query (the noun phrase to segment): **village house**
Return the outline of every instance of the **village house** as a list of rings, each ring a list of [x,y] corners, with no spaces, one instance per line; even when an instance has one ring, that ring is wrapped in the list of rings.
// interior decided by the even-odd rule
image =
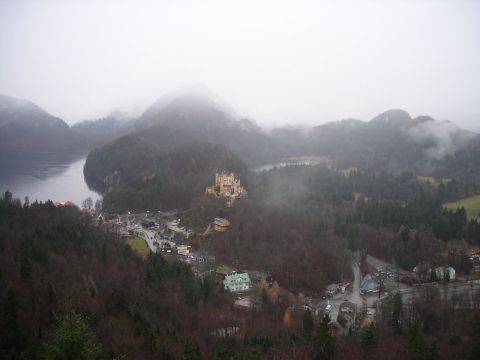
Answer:
[[[353,303],[349,301],[346,300],[342,302],[339,307],[339,312],[346,314],[355,314],[356,310],[356,305]]]
[[[413,268],[413,274],[416,280],[420,282],[425,282],[430,281],[431,277],[431,272],[432,270],[428,262],[424,261],[423,261]]]
[[[177,248],[177,252],[179,255],[188,256],[190,252],[190,246],[186,245],[178,245]]]
[[[367,294],[376,293],[379,291],[380,285],[378,281],[373,278],[370,274],[367,274],[363,279],[362,284],[361,282],[360,290],[361,294]]]
[[[479,274],[480,272],[480,254],[474,254],[469,257],[469,258],[471,265],[471,273],[475,274]]]
[[[325,288],[325,294],[329,296],[332,296],[339,292],[340,292],[340,288],[338,284],[333,283],[329,285]]]
[[[166,226],[168,230],[169,230],[173,233],[184,237],[188,239],[190,237],[193,235],[193,232],[189,229],[183,226],[180,226],[180,222],[179,219],[177,219],[166,223]]]
[[[229,229],[230,223],[227,219],[216,217],[215,216],[213,224],[214,230],[214,231],[219,232],[224,232]]]
[[[348,333],[351,328],[352,330],[355,326],[356,318],[356,305],[353,303],[346,300],[344,302],[340,304],[339,309],[339,316],[338,314],[337,320],[340,324],[344,328],[346,329],[346,333]]]
[[[435,273],[437,281],[438,280],[442,280],[446,279],[451,280],[455,280],[455,272],[454,268],[450,267],[442,267],[444,266],[435,268]]]
[[[224,289],[231,292],[244,291],[251,289],[251,280],[247,272],[233,272],[230,274],[226,275],[223,281]]]

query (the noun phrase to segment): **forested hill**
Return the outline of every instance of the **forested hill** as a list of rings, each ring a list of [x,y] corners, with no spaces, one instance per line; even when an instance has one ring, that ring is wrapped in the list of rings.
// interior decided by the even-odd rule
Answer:
[[[142,141],[153,142],[161,130],[176,135],[169,142],[169,146],[185,143],[192,140],[210,143],[218,143],[227,146],[247,163],[252,166],[283,158],[299,156],[327,156],[339,167],[358,167],[376,170],[387,170],[398,173],[405,171],[424,172],[424,175],[438,175],[440,168],[444,176],[451,175],[450,162],[443,162],[449,157],[458,158],[462,164],[463,150],[473,142],[480,141],[480,135],[462,129],[448,121],[438,121],[428,116],[411,117],[409,113],[403,110],[388,110],[368,121],[350,119],[332,122],[311,128],[277,128],[267,133],[257,126],[255,122],[240,117],[227,105],[218,100],[211,94],[196,90],[182,93],[168,94],[158,99],[136,120],[131,122],[128,131],[132,136],[143,131],[150,130],[154,133],[150,136],[142,135]]]
[[[377,116],[368,122],[353,119],[330,123],[313,128],[308,135],[308,141],[311,151],[316,154],[326,155],[334,158],[339,167],[347,167],[352,166],[399,173],[405,170],[438,175],[453,175],[456,170],[450,167],[447,159],[456,158],[460,167],[467,166],[463,163],[470,160],[464,150],[473,144],[480,141],[480,135],[459,128],[451,122],[443,121],[437,121],[427,116],[421,116],[414,119],[406,112],[402,110],[389,110]],[[441,168],[443,174],[439,174]]]
[[[123,137],[104,147],[93,151],[88,156],[84,170],[87,181],[101,190],[105,190],[104,205],[106,209],[122,210],[182,207],[188,206],[193,198],[203,193],[205,186],[213,184],[215,171],[228,170],[241,174],[246,170],[246,166],[241,159],[223,145],[196,142],[193,137],[185,134],[181,131],[174,131],[163,126],[159,126],[143,132]]]
[[[176,136],[175,139],[180,142],[190,139],[197,141],[209,143],[218,143],[226,145],[246,162],[254,162],[264,156],[268,139],[266,135],[254,121],[237,116],[230,108],[212,95],[199,90],[195,89],[176,94],[168,94],[160,98],[149,107],[135,122],[135,130],[140,131],[154,127],[161,126],[183,137]]]
[[[0,200],[0,358],[5,359],[177,359],[188,353],[204,353],[204,358],[212,358],[206,349],[210,336],[209,330],[220,325],[218,311],[229,306],[225,296],[217,291],[213,278],[207,277],[202,280],[195,277],[189,265],[175,261],[166,261],[159,255],[152,255],[144,261],[125,244],[102,228],[90,225],[90,219],[74,207],[55,207],[51,202],[22,205],[7,192]]]
[[[0,152],[7,153],[23,154],[53,152],[60,152],[79,149],[83,146],[81,137],[74,133],[71,129],[62,119],[52,116],[36,105],[26,100],[17,99],[4,95],[0,95]]]
[[[83,136],[87,144],[92,147],[103,145],[131,132],[134,120],[134,118],[128,115],[118,112],[114,112],[106,117],[94,120],[86,120],[75,124],[71,127],[74,132]]]
[[[480,182],[480,168],[477,163],[480,156],[480,135],[459,128],[450,122],[435,120],[427,116],[413,118],[404,110],[389,110],[367,122],[352,119],[329,123],[309,129],[278,128],[268,133],[264,132],[253,122],[240,118],[226,106],[202,93],[189,92],[162,97],[150,106],[138,119],[129,123],[129,134],[93,151],[88,158],[85,168],[85,175],[90,184],[107,191],[105,206],[125,210],[126,203],[137,208],[144,208],[171,205],[188,205],[194,194],[198,194],[200,186],[192,185],[194,180],[180,180],[175,171],[181,161],[200,163],[194,147],[201,143],[211,158],[208,166],[201,170],[193,168],[181,175],[212,172],[222,167],[238,169],[240,159],[250,166],[288,157],[303,156],[326,156],[337,169],[351,167],[400,174],[406,171],[419,175],[452,178],[465,182]],[[178,160],[177,153],[182,147],[193,154]],[[167,190],[177,192],[176,199],[164,196]],[[204,185],[203,177],[197,183]],[[191,148],[185,146],[198,143]]]

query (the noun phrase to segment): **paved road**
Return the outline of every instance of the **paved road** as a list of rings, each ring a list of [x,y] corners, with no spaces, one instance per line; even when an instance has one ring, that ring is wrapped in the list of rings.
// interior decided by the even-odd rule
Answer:
[[[354,280],[351,288],[344,293],[346,294],[338,294],[331,298],[327,302],[331,304],[332,308],[329,315],[332,320],[336,320],[339,312],[339,307],[343,301],[349,301],[353,303],[357,306],[357,311],[360,311],[364,305],[371,306],[375,300],[379,299],[377,296],[372,296],[364,298],[360,295],[361,274],[359,266],[357,262],[353,261],[351,266],[354,276]]]
[[[354,280],[352,288],[352,291],[347,299],[349,301],[355,304],[359,307],[363,305],[363,300],[360,294],[361,276],[360,268],[358,264],[359,263],[354,262],[352,265],[352,270],[354,274]]]
[[[383,294],[379,299],[378,293],[367,296],[360,295],[361,273],[358,263],[354,260],[351,265],[354,276],[354,280],[350,289],[343,294],[337,294],[326,301],[325,305],[328,304],[333,305],[329,315],[332,320],[336,320],[339,312],[339,306],[346,300],[354,303],[357,307],[357,312],[361,310],[364,306],[371,307],[376,301],[384,299],[387,295]],[[446,288],[450,300],[453,294],[461,294],[468,293],[473,300],[480,293],[480,284],[463,283],[459,282],[454,282],[446,285],[442,284],[436,284],[443,298]],[[395,281],[392,278],[392,282],[396,285],[392,286],[392,291],[399,291],[402,295],[403,303],[409,303],[411,299],[417,295],[418,289]],[[376,258],[368,256],[367,261],[378,269],[393,270],[393,265]],[[398,272],[404,272],[400,268]]]
[[[146,241],[150,249],[153,253],[156,253],[158,249],[157,248],[154,244],[155,237],[156,235],[154,231],[147,230],[143,229],[142,234],[142,236]]]
[[[339,312],[339,307],[343,301],[348,301],[354,303],[357,307],[357,312],[360,311],[364,307],[371,307],[376,301],[381,300],[387,296],[383,294],[379,299],[378,293],[367,296],[362,296],[360,293],[360,287],[362,279],[360,268],[358,262],[354,260],[351,265],[354,276],[354,280],[352,285],[350,289],[345,292],[345,294],[338,294],[326,301],[332,305],[332,309],[329,315],[332,320],[336,320]],[[373,259],[378,267],[386,268],[387,263],[381,261],[377,262],[374,260],[379,260],[374,258]]]
[[[451,282],[447,284],[437,283],[436,285],[442,298],[446,296],[450,301],[454,295],[459,296],[469,296],[472,301],[477,300],[480,293],[480,284],[466,283],[460,282]],[[409,303],[415,297],[421,293],[421,289],[426,286],[430,286],[433,284],[426,284],[408,288],[407,290],[399,291],[402,295],[402,299],[404,303]]]

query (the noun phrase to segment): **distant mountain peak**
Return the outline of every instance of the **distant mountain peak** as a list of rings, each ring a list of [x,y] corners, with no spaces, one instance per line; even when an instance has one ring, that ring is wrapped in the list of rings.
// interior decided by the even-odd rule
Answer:
[[[35,104],[27,100],[23,99],[15,98],[4,94],[0,94],[0,111],[4,112],[7,111],[20,111],[33,113],[38,114],[47,114],[47,112]]]
[[[233,137],[243,136],[247,134],[264,133],[254,120],[239,117],[235,112],[230,105],[217,96],[207,88],[201,85],[181,89],[168,93],[156,100],[139,118],[135,124],[136,130],[144,130],[153,126],[164,125],[173,130],[180,130],[203,135],[209,141],[215,141],[224,134],[229,133]]]
[[[71,130],[69,126],[60,118],[52,116],[38,106],[31,102],[26,100],[14,98],[6,95],[0,95],[0,152],[13,153],[28,153],[62,151],[72,149],[76,149],[80,147],[80,141]]]
[[[211,91],[205,86],[196,84],[192,86],[180,88],[165,94],[156,100],[140,117],[140,119],[145,119],[153,116],[158,113],[171,108],[175,108],[187,110],[189,109],[193,111],[204,108],[210,108],[224,113],[226,117],[232,120],[238,120],[239,118],[231,106],[218,96]]]
[[[413,120],[414,124],[419,124],[427,122],[435,121],[435,119],[428,115],[422,115],[415,117]]]
[[[403,110],[399,109],[392,109],[382,113],[370,120],[370,123],[375,124],[382,124],[390,126],[404,126],[409,124],[413,121],[409,113]]]

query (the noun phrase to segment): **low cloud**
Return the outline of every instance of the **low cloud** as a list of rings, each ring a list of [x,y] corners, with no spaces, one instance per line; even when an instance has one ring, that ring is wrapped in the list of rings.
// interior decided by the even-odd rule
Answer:
[[[461,129],[454,124],[448,121],[432,121],[423,122],[409,129],[408,134],[418,143],[428,143],[431,145],[425,150],[425,154],[430,158],[438,161],[448,155],[452,155],[458,150],[465,146],[472,140],[475,138],[476,134]]]

